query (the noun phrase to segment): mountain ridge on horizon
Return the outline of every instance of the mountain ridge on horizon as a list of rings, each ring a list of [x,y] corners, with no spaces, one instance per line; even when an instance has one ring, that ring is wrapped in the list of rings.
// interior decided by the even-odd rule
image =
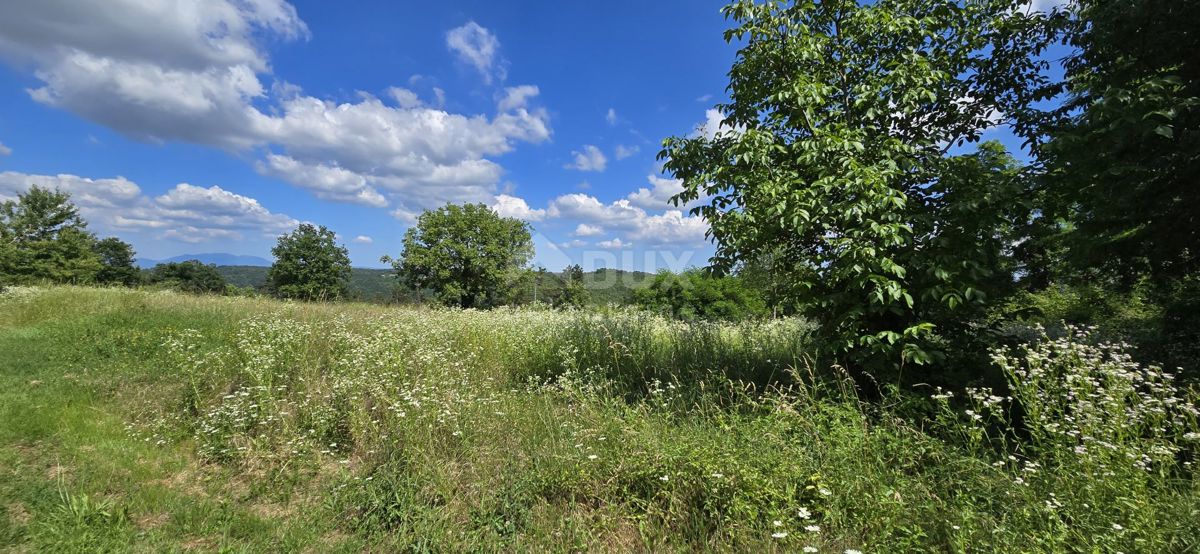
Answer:
[[[216,252],[212,253],[184,254],[162,259],[136,258],[135,263],[141,268],[150,268],[161,263],[181,262],[192,260],[197,260],[203,263],[221,266],[233,265],[238,266],[245,266],[268,267],[272,265],[271,261],[259,256],[230,254],[230,253]]]

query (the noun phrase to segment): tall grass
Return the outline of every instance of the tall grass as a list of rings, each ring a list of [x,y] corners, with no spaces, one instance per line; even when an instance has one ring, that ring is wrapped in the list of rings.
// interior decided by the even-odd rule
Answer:
[[[0,301],[0,344],[36,330],[72,339],[56,343],[66,355],[107,369],[106,379],[140,391],[110,406],[129,424],[126,441],[195,456],[198,468],[215,468],[228,481],[248,476],[275,505],[301,507],[278,518],[313,522],[344,548],[382,550],[859,551],[1183,551],[1200,541],[1200,493],[1196,479],[1196,391],[1180,390],[1165,372],[1131,362],[1120,345],[1094,345],[1083,331],[1058,340],[1039,339],[1018,350],[995,353],[995,362],[1010,378],[1010,390],[939,391],[930,400],[896,396],[860,403],[850,378],[812,366],[808,324],[798,320],[737,324],[687,324],[635,312],[474,311],[391,309],[353,305],[292,304],[103,290],[59,288],[14,291]],[[115,526],[136,545],[136,527],[125,517],[87,517],[85,524]],[[87,513],[124,514],[119,498],[84,502]],[[22,533],[60,545],[31,522]],[[82,510],[50,509],[45,521],[76,521],[60,515]],[[250,537],[227,543],[257,550]]]

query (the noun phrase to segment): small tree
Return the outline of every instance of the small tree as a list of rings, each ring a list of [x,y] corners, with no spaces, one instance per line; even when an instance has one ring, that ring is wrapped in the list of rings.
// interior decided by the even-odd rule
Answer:
[[[151,270],[149,279],[150,283],[170,287],[184,292],[197,293],[214,293],[221,294],[225,293],[228,287],[228,283],[218,271],[215,264],[204,264],[196,259],[180,262],[171,262],[157,265]]]
[[[94,243],[93,250],[100,259],[101,268],[96,275],[96,282],[104,284],[117,284],[127,286],[133,286],[141,282],[141,273],[135,264],[135,253],[131,245],[114,237],[109,237]]]
[[[554,306],[559,307],[580,308],[587,304],[590,297],[590,293],[585,286],[584,281],[584,273],[582,267],[577,264],[567,266],[563,272],[563,287],[554,300]]]
[[[24,282],[46,280],[56,282],[86,283],[92,281],[101,267],[100,257],[92,250],[96,238],[86,230],[87,224],[80,216],[76,207],[71,203],[69,194],[40,187],[35,185],[16,199],[0,203],[0,239],[5,243],[0,249],[0,271],[9,281]]]
[[[383,256],[382,261],[392,264],[403,283],[418,289],[431,288],[442,303],[466,308],[493,307],[504,297],[509,283],[527,265],[533,254],[533,244],[528,224],[518,219],[501,217],[484,204],[449,204],[439,209],[425,212],[419,217],[417,224],[406,232],[403,242],[404,249],[399,259]]]
[[[348,296],[351,268],[347,248],[336,245],[334,233],[323,226],[318,227],[308,224],[302,224],[294,232],[279,237],[277,244],[272,250],[275,260],[267,274],[267,288],[277,297],[307,300],[326,300],[342,298]]]

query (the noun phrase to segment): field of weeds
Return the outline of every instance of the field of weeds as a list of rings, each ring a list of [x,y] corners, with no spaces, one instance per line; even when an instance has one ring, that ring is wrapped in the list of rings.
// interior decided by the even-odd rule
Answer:
[[[728,324],[679,323],[635,312],[466,311],[293,303],[125,290],[59,287],[9,289],[0,301],[0,548],[18,551],[765,551],[816,552],[989,551],[1184,552],[1200,543],[1200,489],[1195,478],[1198,439],[1196,395],[1160,369],[1132,363],[1120,345],[1094,344],[1083,329],[994,355],[1011,384],[1006,390],[974,389],[891,395],[865,403],[838,369],[815,367],[808,324],[800,319]]]

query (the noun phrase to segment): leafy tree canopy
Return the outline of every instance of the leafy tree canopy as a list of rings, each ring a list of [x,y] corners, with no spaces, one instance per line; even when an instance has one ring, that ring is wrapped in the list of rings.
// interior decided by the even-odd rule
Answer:
[[[36,186],[16,198],[0,204],[0,272],[6,280],[14,282],[30,282],[43,281],[81,283],[91,282],[101,268],[101,259],[92,249],[96,239],[86,228],[87,224],[79,215],[77,208],[70,201],[69,194]]]
[[[137,285],[141,280],[141,272],[135,265],[135,253],[131,245],[114,237],[109,237],[98,241],[93,246],[93,250],[100,259],[101,267],[95,278],[97,283],[131,286]]]
[[[682,319],[703,319],[740,320],[768,315],[769,311],[760,292],[738,277],[728,276],[712,276],[701,270],[691,270],[678,275],[667,271],[661,271],[645,286],[634,290],[634,301],[642,308]]]
[[[423,213],[416,224],[405,233],[402,255],[397,261],[385,256],[382,261],[392,263],[399,277],[408,285],[419,289],[430,288],[444,304],[470,308],[490,307],[498,304],[507,292],[509,281],[518,277],[521,269],[527,265],[533,254],[532,238],[528,224],[518,219],[501,217],[484,204],[449,205]]]
[[[1130,286],[1145,274],[1159,281],[1173,280],[1200,270],[1200,186],[1200,47],[1200,3],[1192,1],[1153,0],[1077,0],[1066,36],[1076,52],[1066,63],[1070,100],[1059,111],[1069,119],[1052,133],[1053,140],[1039,152],[1049,169],[1046,208],[1052,222],[1065,225],[1064,249],[1077,277],[1092,279],[1091,268]]]
[[[335,234],[323,226],[318,227],[308,224],[302,224],[294,232],[279,237],[277,244],[272,250],[275,260],[267,274],[267,288],[278,297],[308,300],[329,300],[343,298],[349,294],[349,283],[351,268],[347,248],[337,245]]]
[[[1038,120],[1025,108],[1059,90],[1044,74],[1048,64],[1039,59],[1054,19],[1026,9],[1024,0],[882,0],[868,4],[853,0],[758,2],[741,0],[723,9],[734,23],[725,40],[742,44],[730,74],[723,129],[714,135],[667,138],[661,155],[666,169],[685,184],[675,202],[709,201],[693,211],[707,218],[718,246],[713,265],[724,271],[769,254],[793,288],[802,311],[817,321],[828,352],[874,368],[931,362],[936,356],[938,313],[985,301],[997,273],[1005,229],[1023,223],[1021,213],[1012,213],[1014,168],[1004,151],[994,144],[969,157],[949,155],[951,148],[974,142],[989,128],[1007,122],[1023,134],[1034,136]]]
[[[158,264],[150,271],[149,282],[191,293],[212,293],[223,294],[227,289],[227,283],[214,264],[205,264],[197,260]]]

